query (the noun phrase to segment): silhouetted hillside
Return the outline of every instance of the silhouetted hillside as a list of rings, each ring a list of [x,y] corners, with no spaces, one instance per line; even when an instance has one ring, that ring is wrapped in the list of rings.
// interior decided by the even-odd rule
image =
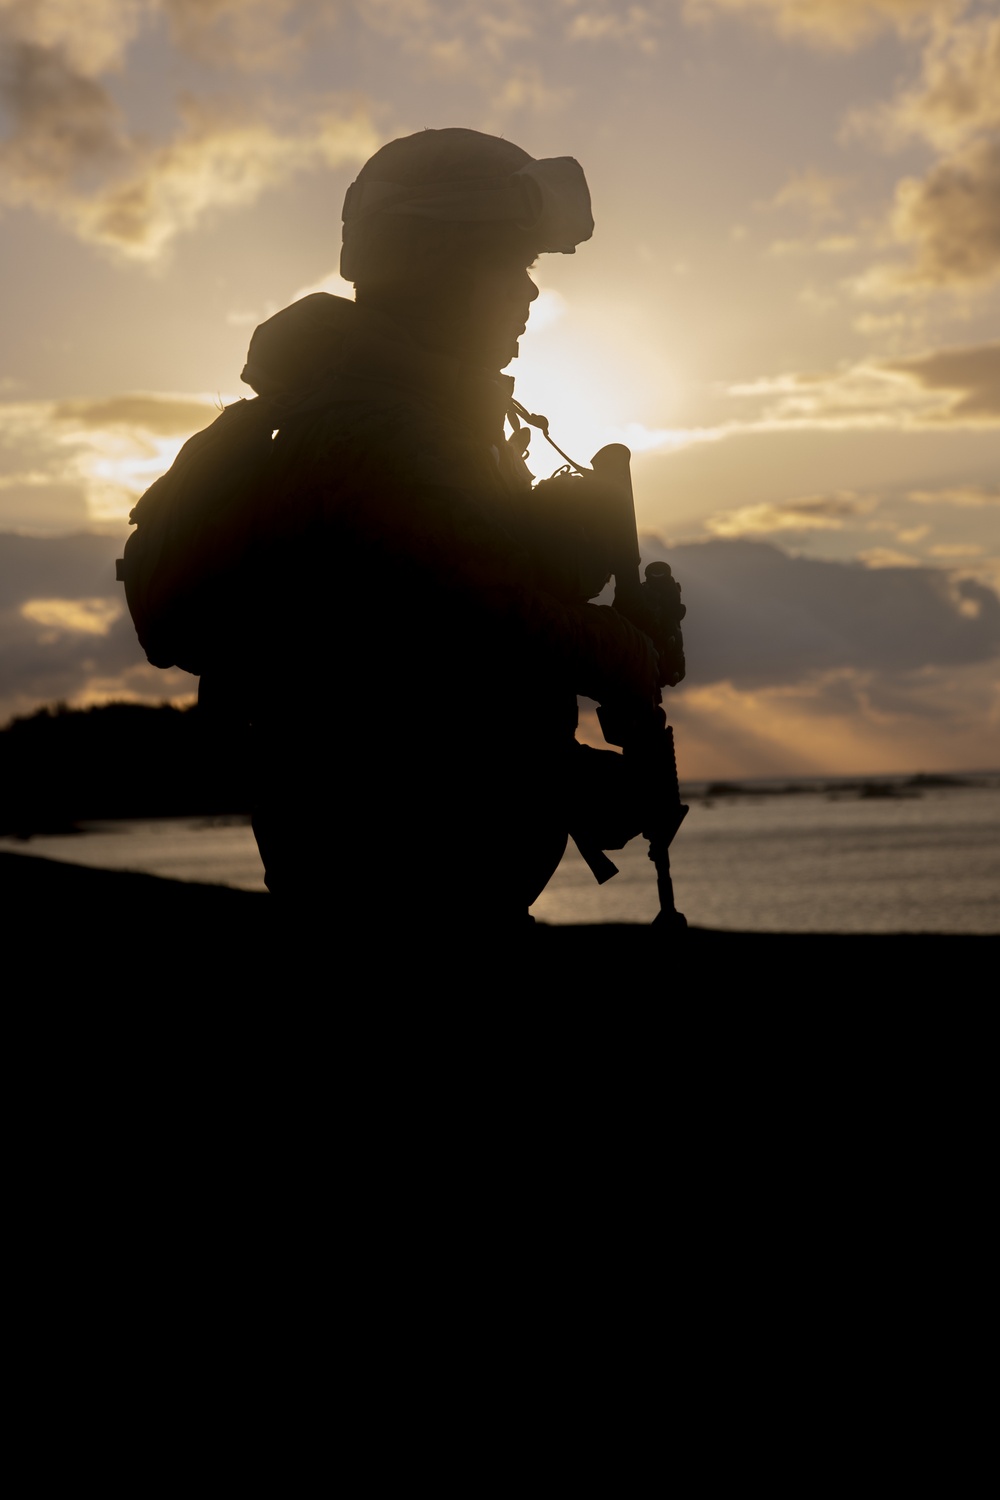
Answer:
[[[83,710],[68,710],[63,704],[17,720],[0,732],[0,832],[18,834],[63,828],[79,820],[248,812],[250,807],[247,734],[195,708],[114,703]]]

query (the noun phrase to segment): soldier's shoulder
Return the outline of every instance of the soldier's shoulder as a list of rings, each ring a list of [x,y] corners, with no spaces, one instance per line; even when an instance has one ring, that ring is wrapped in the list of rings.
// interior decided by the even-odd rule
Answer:
[[[387,473],[401,468],[412,476],[416,469],[426,468],[442,475],[466,467],[470,459],[468,437],[460,424],[450,423],[445,412],[410,390],[339,380],[318,392],[310,407],[295,414],[288,425],[288,436],[295,435],[294,447],[305,456],[310,454],[318,459],[364,465]]]

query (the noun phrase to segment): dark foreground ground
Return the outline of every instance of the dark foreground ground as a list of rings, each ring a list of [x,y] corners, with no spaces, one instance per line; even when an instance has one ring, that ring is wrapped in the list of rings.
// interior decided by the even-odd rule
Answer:
[[[0,853],[0,892],[5,932],[4,973],[24,993],[53,996],[83,987],[108,997],[207,998],[234,1000],[272,994],[287,998],[385,999],[415,987],[429,998],[507,997],[561,1001],[601,995],[640,1004],[655,999],[733,1001],[886,998],[974,998],[997,959],[996,936],[759,934],[692,929],[679,941],[664,941],[648,926],[536,926],[521,945],[498,952],[476,952],[458,931],[432,935],[425,954],[406,950],[382,924],[354,937],[351,953],[345,955],[335,920],[289,931],[278,924],[270,897]]]
[[[451,1269],[496,1239],[498,1257],[540,1266],[545,1297],[583,1252],[623,1256],[613,1295],[633,1299],[637,1320],[667,1263],[703,1337],[702,1318],[718,1303],[721,1339],[754,1308],[771,1340],[774,1308],[794,1290],[794,1322],[820,1298],[837,1319],[859,1278],[874,1295],[915,1265],[912,1247],[943,1223],[963,1247],[968,1204],[983,1203],[994,1053],[995,937],[751,935],[692,930],[683,943],[660,944],[647,926],[543,927],[500,952],[470,945],[457,930],[434,934],[422,953],[382,923],[346,946],[338,925],[283,933],[269,897],[0,854],[4,944],[0,982],[13,1163],[28,1187],[17,1231],[42,1270],[45,1306],[62,1292],[101,1323],[135,1276],[128,1317],[155,1293],[171,1318],[232,1284],[238,1323],[260,1288],[276,1285],[282,1312],[311,1255],[329,1269],[346,1246],[378,1283],[419,1299],[432,1281],[398,1279],[412,1248]],[[878,1227],[896,1214],[906,1243]],[[829,1241],[831,1262],[816,1270],[815,1248]],[[167,1258],[151,1278],[153,1246]]]

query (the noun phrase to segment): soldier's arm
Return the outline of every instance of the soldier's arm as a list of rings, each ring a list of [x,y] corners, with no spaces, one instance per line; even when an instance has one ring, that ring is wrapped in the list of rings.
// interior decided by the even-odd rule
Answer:
[[[334,431],[317,430],[313,504],[381,566],[395,566],[402,576],[417,576],[440,598],[454,599],[457,629],[479,626],[551,665],[575,691],[598,701],[623,693],[645,701],[658,701],[656,652],[648,636],[617,611],[590,603],[568,603],[529,582],[534,569],[504,523],[502,502],[492,503],[488,457],[449,433],[437,434],[415,422],[411,410],[366,412],[359,407],[347,440],[340,420]],[[324,462],[323,447],[330,442],[329,462]]]

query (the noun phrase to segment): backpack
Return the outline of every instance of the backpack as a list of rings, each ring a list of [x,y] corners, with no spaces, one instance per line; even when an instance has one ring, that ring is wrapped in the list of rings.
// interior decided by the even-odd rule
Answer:
[[[127,604],[140,642],[151,665],[163,668],[178,666],[196,676],[245,654],[245,635],[272,476],[273,435],[277,419],[277,402],[261,396],[229,404],[212,424],[186,441],[170,469],[143,494],[128,518],[135,527],[116,566],[116,577],[124,583]]]

